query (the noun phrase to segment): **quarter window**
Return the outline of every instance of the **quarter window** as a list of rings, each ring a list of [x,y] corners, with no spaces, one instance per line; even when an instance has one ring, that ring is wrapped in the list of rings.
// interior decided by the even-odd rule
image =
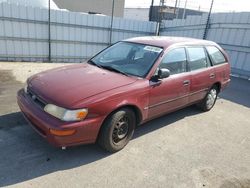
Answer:
[[[209,54],[212,60],[213,64],[217,65],[218,64],[225,63],[226,61],[225,57],[224,56],[218,48],[214,46],[209,46],[207,47],[206,47]]]
[[[160,65],[160,68],[165,68],[169,70],[171,75],[180,73],[185,72],[186,72],[186,60],[187,62],[185,50],[184,48],[176,48],[178,49],[174,49],[170,51],[169,51],[163,59]]]
[[[187,51],[189,55],[189,66],[191,71],[194,70],[200,69],[209,66],[209,63],[203,47],[189,47],[188,46]]]

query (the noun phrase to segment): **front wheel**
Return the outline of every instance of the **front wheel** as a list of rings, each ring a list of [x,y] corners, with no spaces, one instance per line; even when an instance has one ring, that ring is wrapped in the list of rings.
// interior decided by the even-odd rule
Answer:
[[[125,108],[118,111],[117,111],[110,116],[104,123],[101,130],[98,140],[98,144],[104,149],[110,152],[116,152],[124,148],[132,137],[133,135],[136,124],[136,120],[135,113],[131,110],[129,108]]]
[[[198,105],[201,109],[201,110],[206,111],[207,111],[211,110],[215,103],[217,99],[218,93],[218,88],[215,86],[213,86],[209,91],[206,96]]]

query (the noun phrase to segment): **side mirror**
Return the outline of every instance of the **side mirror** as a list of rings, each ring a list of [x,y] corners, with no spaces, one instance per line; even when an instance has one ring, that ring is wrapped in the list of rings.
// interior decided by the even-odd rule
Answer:
[[[160,70],[159,68],[157,75],[158,79],[162,79],[166,78],[170,76],[170,71],[168,69],[162,68]]]
[[[170,71],[168,69],[162,68],[160,69],[158,69],[154,76],[151,77],[153,78],[149,79],[154,82],[158,82],[165,78],[169,77],[170,75]]]

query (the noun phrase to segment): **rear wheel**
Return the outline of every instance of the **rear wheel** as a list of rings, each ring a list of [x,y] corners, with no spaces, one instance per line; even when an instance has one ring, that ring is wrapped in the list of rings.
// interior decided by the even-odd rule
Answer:
[[[206,111],[207,111],[211,110],[215,103],[217,99],[218,93],[218,87],[214,86],[209,90],[209,91],[206,96],[198,105],[201,109],[201,110]]]
[[[98,140],[99,145],[104,149],[110,152],[116,152],[124,148],[132,137],[133,135],[136,123],[136,119],[135,114],[133,111],[128,108],[123,108],[116,112],[111,115],[104,123],[101,130]]]

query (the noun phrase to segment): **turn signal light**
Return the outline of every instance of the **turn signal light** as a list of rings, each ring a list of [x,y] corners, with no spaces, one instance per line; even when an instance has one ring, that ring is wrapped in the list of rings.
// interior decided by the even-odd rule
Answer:
[[[50,129],[50,133],[57,136],[65,136],[72,135],[77,131],[75,130],[58,130]]]
[[[78,113],[77,111],[76,117],[77,119],[82,120],[87,116],[87,111],[79,111]]]

